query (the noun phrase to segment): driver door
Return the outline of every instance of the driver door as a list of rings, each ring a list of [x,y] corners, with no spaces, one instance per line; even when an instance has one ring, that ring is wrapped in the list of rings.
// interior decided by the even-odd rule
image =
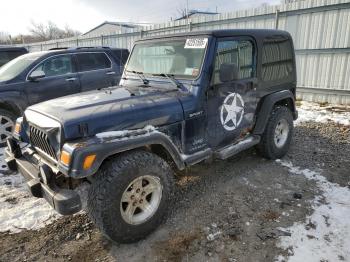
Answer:
[[[207,102],[208,106],[207,119],[207,140],[211,148],[216,149],[234,143],[245,136],[252,130],[255,120],[255,113],[257,105],[257,95],[256,97],[257,82],[255,77],[256,73],[256,48],[253,40],[247,37],[240,37],[238,38],[225,38],[219,39],[216,46],[215,65],[210,86],[207,93]]]
[[[55,98],[72,94],[77,93],[81,91],[80,86],[80,82],[77,74],[75,69],[75,65],[72,58],[71,54],[67,54],[63,55],[56,55],[46,59],[39,64],[31,73],[32,74],[36,72],[43,72],[45,76],[35,81],[26,81],[26,91],[29,103],[32,105],[40,102],[49,100]]]

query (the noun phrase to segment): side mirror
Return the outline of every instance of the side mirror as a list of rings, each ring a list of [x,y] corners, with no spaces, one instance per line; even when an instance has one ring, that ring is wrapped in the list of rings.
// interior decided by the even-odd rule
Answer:
[[[40,70],[35,70],[37,71],[33,71],[28,78],[31,81],[36,81],[45,77],[46,76],[44,71]]]
[[[237,65],[234,64],[222,63],[219,70],[219,76],[220,82],[224,82],[222,83],[233,81],[238,79],[239,74],[239,70],[237,66]]]

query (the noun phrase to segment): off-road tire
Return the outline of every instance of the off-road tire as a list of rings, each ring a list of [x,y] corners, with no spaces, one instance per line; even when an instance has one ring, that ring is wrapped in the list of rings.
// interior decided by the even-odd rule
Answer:
[[[145,238],[159,226],[164,220],[171,205],[174,185],[173,178],[173,172],[167,163],[160,157],[152,153],[141,150],[135,150],[120,155],[106,161],[92,179],[92,183],[88,193],[87,210],[90,217],[105,236],[113,241],[121,243],[131,243]],[[146,175],[150,175],[158,178],[162,186],[162,196],[157,210],[154,215],[142,224],[134,225],[128,223],[123,219],[120,207],[121,197],[128,186],[133,180]]]
[[[0,116],[4,116],[12,120],[15,125],[16,118],[16,115],[13,113],[7,110],[1,109],[0,110]],[[0,148],[5,146],[6,144],[6,140],[5,142],[1,142],[1,138],[0,140]]]
[[[293,118],[292,113],[288,107],[282,106],[276,106],[272,111],[266,126],[260,142],[257,146],[257,150],[259,154],[268,159],[278,159],[283,157],[288,151],[292,139],[293,131]],[[282,147],[277,147],[274,139],[275,135],[276,126],[283,118],[287,124],[289,128],[289,132],[286,141]]]

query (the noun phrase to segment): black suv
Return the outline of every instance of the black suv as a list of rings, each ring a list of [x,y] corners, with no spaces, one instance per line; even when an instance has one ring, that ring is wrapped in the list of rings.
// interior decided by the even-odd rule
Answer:
[[[162,36],[136,42],[125,68],[122,80],[118,86],[53,100],[32,106],[25,111],[24,117],[17,120],[13,138],[7,139],[6,160],[10,169],[19,170],[28,181],[28,185],[33,196],[45,198],[59,213],[67,215],[78,212],[81,208],[81,199],[76,189],[84,181],[89,181],[87,213],[106,236],[118,242],[131,242],[143,238],[155,229],[164,218],[172,200],[174,168],[181,170],[207,159],[225,159],[255,145],[261,156],[271,159],[281,158],[286,154],[291,142],[293,130],[293,120],[297,118],[295,103],[296,81],[295,56],[291,37],[287,32],[274,30],[222,30]],[[28,145],[20,149],[19,140]]]
[[[13,128],[15,119],[20,116],[29,105],[55,98],[85,91],[117,85],[120,80],[124,65],[129,55],[129,51],[125,49],[113,49],[105,47],[97,48],[88,48],[67,48],[31,53],[16,58],[0,68],[0,146],[5,144],[6,138],[10,135]]]
[[[2,46],[0,46],[0,67],[19,56],[20,56],[29,52],[28,51],[26,48],[20,47]]]

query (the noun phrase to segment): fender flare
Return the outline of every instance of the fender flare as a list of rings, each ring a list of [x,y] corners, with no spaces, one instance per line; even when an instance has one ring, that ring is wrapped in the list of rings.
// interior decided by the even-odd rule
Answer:
[[[295,97],[293,93],[289,90],[284,90],[282,91],[276,92],[268,95],[264,97],[260,107],[258,107],[257,119],[253,132],[253,134],[257,135],[261,135],[264,131],[269,118],[275,104],[283,100],[288,99],[291,103],[290,105],[294,120],[296,120],[298,116],[297,115],[297,111],[295,105]]]
[[[141,135],[126,138],[124,137],[102,139],[94,137],[87,141],[78,143],[66,144],[63,148],[63,150],[70,152],[73,156],[71,168],[69,168],[59,165],[59,170],[66,175],[75,178],[89,177],[97,172],[104,160],[113,155],[147,146],[156,145],[162,146],[169,154],[179,170],[183,170],[185,167],[185,163],[182,159],[181,154],[174,143],[170,139],[170,138],[163,133],[155,131],[157,132],[148,133]],[[85,157],[92,154],[96,154],[96,158],[91,168],[85,171],[82,167]],[[80,144],[77,148],[76,144]]]
[[[27,106],[27,102],[23,100],[23,97],[20,92],[14,91],[7,91],[5,92],[1,92],[0,95],[1,95],[0,102],[0,108],[2,108],[6,110],[10,110],[20,116],[23,115],[24,111]]]

